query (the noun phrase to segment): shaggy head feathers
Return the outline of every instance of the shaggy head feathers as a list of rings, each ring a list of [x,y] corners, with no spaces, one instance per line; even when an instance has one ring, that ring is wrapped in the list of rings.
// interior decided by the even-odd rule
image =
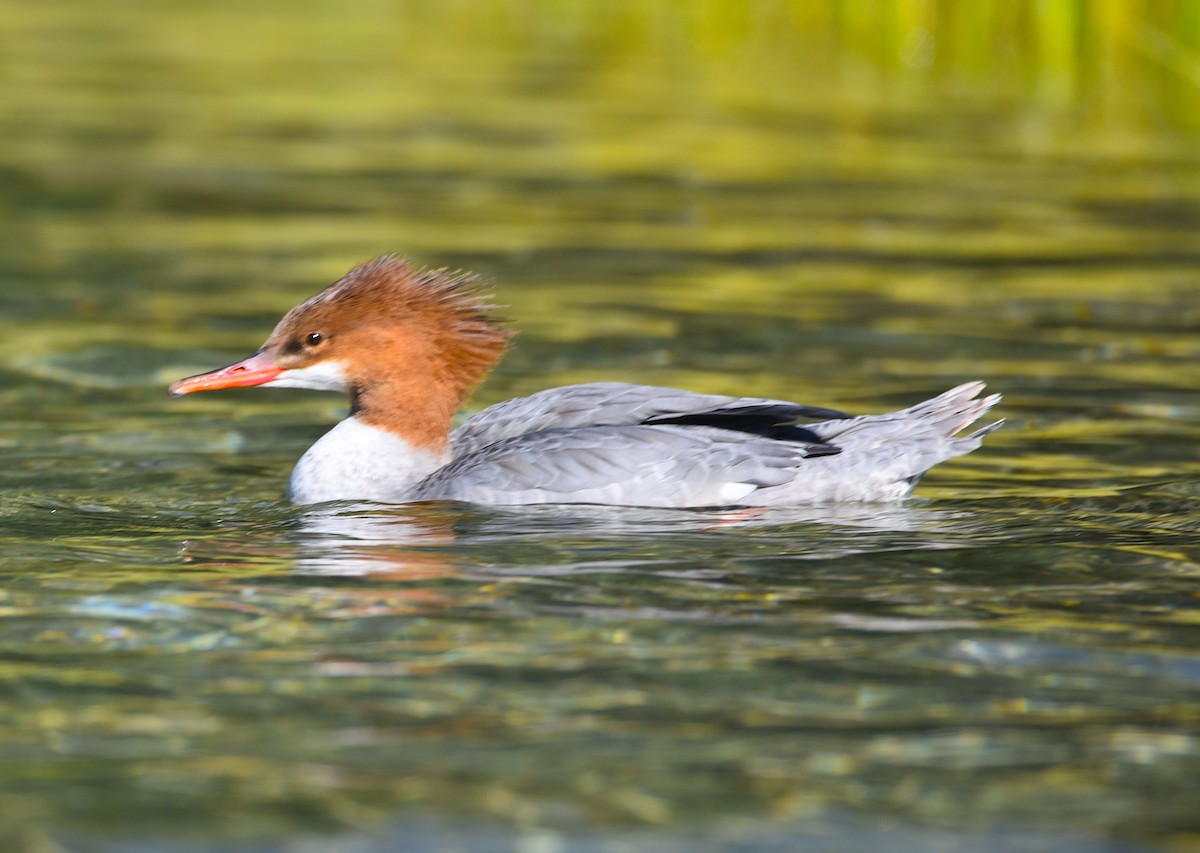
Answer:
[[[265,344],[278,366],[287,370],[308,368],[323,362],[336,364],[346,379],[355,410],[363,420],[401,429],[400,420],[413,417],[430,422],[420,429],[432,439],[469,393],[502,357],[512,333],[489,313],[495,308],[479,289],[477,278],[469,273],[414,268],[405,260],[390,254],[357,267],[322,292],[285,314]]]
[[[395,369],[430,368],[438,377],[458,379],[454,384],[473,387],[502,356],[512,333],[489,313],[496,308],[479,289],[477,277],[469,273],[414,268],[403,258],[387,255],[359,266],[320,293],[288,312],[280,321],[267,342],[284,359],[302,362],[353,355],[360,359],[371,356],[372,370],[380,375]],[[430,365],[396,363],[426,348]],[[383,349],[389,340],[396,342],[398,351],[390,355]],[[407,339],[402,346],[397,338]]]

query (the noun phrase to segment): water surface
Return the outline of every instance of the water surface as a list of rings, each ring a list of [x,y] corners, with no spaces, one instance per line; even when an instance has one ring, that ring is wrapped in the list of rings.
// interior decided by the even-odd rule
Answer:
[[[1158,119],[1087,114],[1091,101],[862,82],[814,36],[809,56],[769,19],[721,39],[622,4],[607,18],[564,3],[545,19],[369,4],[235,7],[133,4],[112,12],[76,2],[17,3],[3,89],[0,392],[0,835],[16,850],[851,850],[1176,851],[1200,846],[1200,583],[1199,338],[1200,157],[1183,115],[1189,88],[1145,89]],[[169,401],[166,382],[252,352],[281,313],[361,261],[387,251],[488,275],[521,337],[472,407],[566,382],[614,379],[777,397],[864,412],[900,407],[975,377],[1004,394],[1007,425],[979,452],[936,469],[906,505],[744,512],[345,506],[297,510],[279,500],[292,461],[345,410],[341,400],[305,392],[249,391]]]

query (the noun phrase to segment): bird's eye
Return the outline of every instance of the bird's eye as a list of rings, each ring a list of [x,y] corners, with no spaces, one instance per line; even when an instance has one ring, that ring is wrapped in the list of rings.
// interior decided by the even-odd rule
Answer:
[[[324,336],[318,332],[307,334],[306,341],[307,346],[315,346],[319,344],[324,340]]]

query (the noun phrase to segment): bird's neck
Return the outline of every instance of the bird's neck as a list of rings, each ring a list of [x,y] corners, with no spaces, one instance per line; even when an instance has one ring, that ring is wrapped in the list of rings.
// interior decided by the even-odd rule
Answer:
[[[414,370],[402,374],[378,379],[368,384],[356,387],[351,392],[351,414],[361,423],[392,434],[416,448],[439,454],[448,450],[453,418],[470,390],[466,383],[432,375],[427,372]]]

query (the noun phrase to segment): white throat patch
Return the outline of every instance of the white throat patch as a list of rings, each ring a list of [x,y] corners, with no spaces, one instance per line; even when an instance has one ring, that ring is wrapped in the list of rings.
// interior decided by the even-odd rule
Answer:
[[[349,393],[350,389],[340,362],[332,360],[315,363],[309,367],[285,370],[274,380],[264,383],[262,387],[291,388],[331,391]]]

